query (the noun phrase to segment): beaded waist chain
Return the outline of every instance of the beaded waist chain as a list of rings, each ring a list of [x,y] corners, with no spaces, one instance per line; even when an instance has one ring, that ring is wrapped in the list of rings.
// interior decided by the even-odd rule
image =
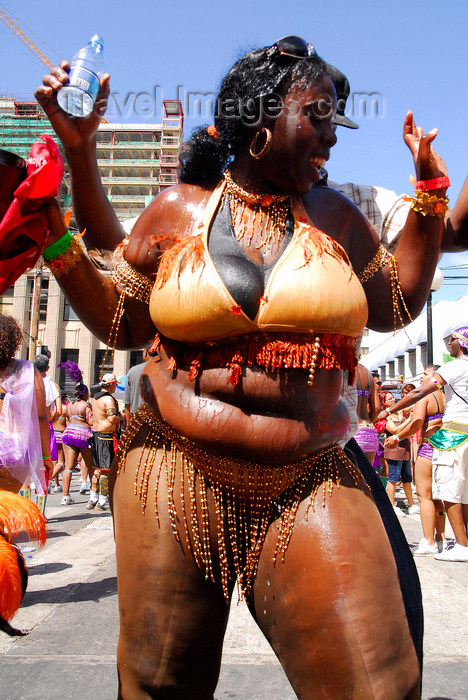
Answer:
[[[168,492],[168,509],[174,535],[179,542],[181,535],[206,579],[214,580],[210,534],[210,519],[207,501],[207,490],[211,489],[216,505],[218,552],[223,590],[227,602],[229,598],[230,565],[228,560],[226,536],[228,536],[240,597],[247,595],[256,573],[258,562],[269,524],[273,516],[276,502],[282,506],[274,562],[280,557],[283,562],[293,530],[295,515],[307,484],[312,480],[308,509],[313,508],[318,488],[323,485],[322,505],[324,506],[327,493],[330,497],[334,486],[340,487],[339,468],[344,466],[356,485],[362,478],[358,470],[337,445],[333,445],[291,464],[270,466],[230,457],[203,449],[196,442],[183,437],[143,405],[132,417],[121,441],[118,454],[118,473],[125,469],[126,457],[133,441],[142,427],[149,429],[145,438],[135,474],[134,493],[140,499],[143,514],[147,506],[149,480],[153,469],[157,472],[154,499],[155,514],[159,525],[157,493],[161,472],[165,472]],[[175,491],[179,496],[182,512],[177,512]],[[183,533],[179,531],[177,523],[183,524]]]

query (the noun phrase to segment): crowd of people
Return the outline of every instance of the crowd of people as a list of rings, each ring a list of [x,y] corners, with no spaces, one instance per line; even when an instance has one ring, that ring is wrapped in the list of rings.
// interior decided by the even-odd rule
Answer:
[[[453,331],[449,341],[450,355],[461,362],[447,364],[441,367],[434,365],[427,366],[421,376],[419,389],[413,384],[399,384],[397,389],[394,379],[383,382],[376,371],[372,374],[378,397],[377,408],[366,391],[366,403],[375,420],[368,430],[377,446],[376,453],[366,454],[386,485],[387,494],[398,516],[420,514],[423,537],[413,549],[414,556],[434,555],[437,560],[468,562],[468,499],[466,489],[466,469],[463,462],[464,445],[468,441],[466,423],[468,416],[464,403],[468,401],[468,391],[464,372],[468,350],[468,332],[464,326]],[[452,527],[456,545],[448,547],[445,532],[446,514]],[[403,509],[395,504],[395,493],[398,486],[402,487],[408,508]],[[357,433],[356,441],[369,440],[368,435],[363,436]],[[414,502],[414,492],[419,503]]]
[[[196,131],[180,153],[179,184],[156,197],[126,237],[101,184],[96,159],[95,140],[109,86],[109,75],[103,76],[95,110],[88,117],[72,118],[58,106],[57,95],[68,80],[68,63],[53,69],[36,93],[67,154],[75,215],[87,246],[111,251],[116,262],[110,277],[102,275],[77,239],[68,232],[56,200],[44,204],[49,233],[43,257],[78,315],[109,350],[146,347],[145,364],[130,374],[126,401],[126,424],[115,460],[121,418],[115,397],[116,377],[108,374],[91,391],[78,377],[72,401],[62,403],[59,389],[47,376],[49,358],[36,360],[36,378],[42,375],[40,480],[62,478],[62,505],[72,505],[71,472],[79,459],[83,468],[80,491],[90,486],[88,510],[113,511],[121,621],[118,655],[120,697],[213,697],[220,668],[223,639],[235,584],[277,654],[298,697],[419,698],[422,651],[421,603],[416,573],[408,567],[404,548],[394,546],[398,522],[392,505],[401,479],[411,514],[416,511],[412,489],[411,435],[421,429],[423,438],[415,471],[426,543],[441,559],[468,549],[462,530],[465,490],[446,487],[447,459],[437,484],[437,498],[444,503],[458,542],[453,549],[439,552],[440,532],[428,520],[441,509],[429,493],[428,443],[435,439],[443,407],[442,388],[454,374],[442,370],[395,403],[393,393],[379,394],[378,383],[356,360],[363,326],[383,331],[406,325],[424,306],[441,250],[462,247],[468,215],[464,190],[452,211],[444,194],[449,183],[444,163],[434,150],[435,130],[425,134],[408,113],[403,134],[415,165],[415,194],[408,204],[391,252],[381,244],[382,233],[328,181],[323,167],[337,141],[336,126],[355,127],[343,112],[350,87],[345,76],[299,37],[287,37],[248,53],[231,68],[221,85],[213,124]],[[387,501],[383,503],[369,460],[387,463]],[[442,431],[456,433],[463,414],[459,405]],[[438,393],[412,413],[407,407],[437,389]],[[446,389],[447,413],[455,400]],[[100,297],[99,305],[88,304],[91,295]],[[350,422],[359,430],[353,441]]]

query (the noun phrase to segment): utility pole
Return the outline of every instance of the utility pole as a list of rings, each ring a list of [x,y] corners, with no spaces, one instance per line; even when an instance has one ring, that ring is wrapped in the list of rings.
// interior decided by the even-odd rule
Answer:
[[[38,337],[39,325],[40,297],[43,273],[42,264],[35,270],[35,276],[34,278],[31,313],[30,330],[29,360],[32,361],[36,354]]]
[[[430,290],[427,301],[426,306],[427,333],[427,364],[429,365],[433,364],[433,338],[432,315],[432,290]]]

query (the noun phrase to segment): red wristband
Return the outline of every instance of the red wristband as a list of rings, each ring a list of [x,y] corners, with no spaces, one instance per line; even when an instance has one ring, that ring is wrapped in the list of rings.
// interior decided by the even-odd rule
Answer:
[[[431,180],[416,181],[414,184],[415,189],[425,192],[430,190],[447,188],[451,185],[448,176],[442,176],[442,177],[430,179]]]

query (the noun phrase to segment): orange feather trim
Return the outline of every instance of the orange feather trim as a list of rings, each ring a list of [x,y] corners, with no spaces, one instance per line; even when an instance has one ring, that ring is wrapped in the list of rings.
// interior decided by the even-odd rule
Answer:
[[[197,234],[186,238],[180,239],[162,255],[159,266],[156,284],[159,289],[166,283],[173,271],[176,263],[178,267],[178,275],[180,276],[187,265],[190,265],[192,272],[200,265],[205,265],[204,258],[205,248],[201,234]]]
[[[21,496],[5,490],[0,490],[0,524],[3,528],[6,535],[11,541],[11,537],[16,536],[22,532],[26,534],[30,540],[36,540],[42,547],[46,542],[46,519],[41,514],[37,506],[30,500]]]
[[[194,381],[204,369],[215,368],[227,368],[232,370],[227,382],[235,386],[239,383],[243,367],[259,366],[270,372],[280,369],[296,369],[309,370],[312,365],[318,368],[347,370],[353,378],[357,360],[355,347],[357,339],[339,334],[287,334],[257,333],[202,345],[179,343],[157,335],[151,348],[158,350],[162,341],[170,357],[167,369],[175,372],[178,368],[189,370],[189,380]],[[318,336],[320,340],[320,346],[316,350],[315,341]]]
[[[18,610],[23,596],[22,589],[21,574],[18,566],[17,553],[16,548],[3,537],[0,536],[0,614],[3,619],[10,621]]]

